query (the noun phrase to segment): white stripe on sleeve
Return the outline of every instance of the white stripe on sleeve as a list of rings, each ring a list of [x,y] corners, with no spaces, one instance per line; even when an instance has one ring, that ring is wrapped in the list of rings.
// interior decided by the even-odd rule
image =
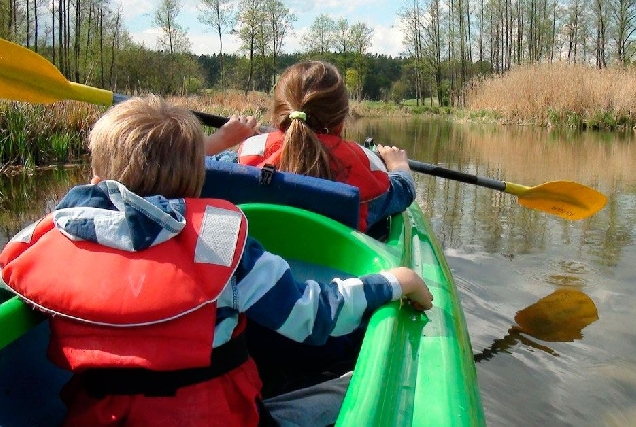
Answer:
[[[241,156],[263,156],[265,151],[265,147],[268,134],[264,133],[265,134],[256,135],[247,139],[241,144],[240,153]]]
[[[280,279],[286,271],[290,269],[289,264],[282,258],[269,252],[263,252],[249,272],[237,286],[238,294],[237,296],[238,304],[237,308],[239,312],[245,312],[254,304],[260,300]]]
[[[320,300],[319,295],[321,291],[319,284],[312,280],[306,280],[307,285],[302,297],[297,301],[285,322],[278,330],[278,332],[299,342],[303,341],[312,333]]]
[[[344,280],[335,280],[338,285],[339,291],[343,296],[345,301],[342,309],[337,319],[336,325],[331,334],[333,336],[338,336],[347,334],[353,331],[360,324],[362,316],[367,307],[367,303],[362,282],[359,278],[351,278]]]

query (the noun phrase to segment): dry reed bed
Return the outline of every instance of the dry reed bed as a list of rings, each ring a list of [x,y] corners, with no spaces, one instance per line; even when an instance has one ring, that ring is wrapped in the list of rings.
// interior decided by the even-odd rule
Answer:
[[[252,115],[265,124],[269,124],[272,104],[272,96],[263,92],[245,92],[233,90],[228,90],[221,92],[209,92],[204,95],[200,95],[184,97],[173,97],[169,100],[177,105],[186,107],[194,111],[198,111],[228,117],[234,114],[243,115]],[[385,115],[388,110],[375,107],[371,107],[367,104],[351,101],[350,107],[352,119],[358,117],[376,115]]]
[[[244,115],[251,115],[256,117],[262,119],[270,107],[270,98],[267,94],[260,92],[248,92],[246,95],[244,92],[229,90],[222,92],[211,92],[205,95],[201,95],[185,97],[173,97],[169,99],[174,104],[186,107],[194,111],[199,111],[217,115],[228,116],[233,114]]]
[[[636,69],[614,67],[601,70],[584,65],[559,63],[520,66],[516,67],[504,75],[474,81],[466,94],[466,105],[468,110],[494,112],[506,122],[543,125],[560,124],[555,122],[566,122],[573,117],[578,117],[584,124],[603,119],[626,125],[636,123]]]
[[[502,77],[489,78],[474,82],[467,94],[467,107],[469,111],[491,111],[501,116],[506,123],[530,123],[542,125],[567,123],[573,117],[581,123],[590,123],[595,120],[632,126],[636,123],[636,69],[610,68],[601,70],[579,65],[553,64],[542,64],[529,66],[517,67]],[[8,166],[35,166],[76,160],[86,154],[85,138],[95,120],[104,112],[106,108],[73,101],[65,101],[47,105],[32,105],[24,103],[0,101],[0,173],[6,172]],[[171,101],[195,111],[228,116],[235,114],[255,115],[262,123],[268,124],[271,96],[266,93],[233,91],[228,90],[190,97],[173,97]],[[352,116],[370,115],[364,103],[351,102]]]

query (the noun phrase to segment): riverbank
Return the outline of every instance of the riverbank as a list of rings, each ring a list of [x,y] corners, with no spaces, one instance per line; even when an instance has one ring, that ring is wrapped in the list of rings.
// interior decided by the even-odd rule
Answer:
[[[578,129],[621,131],[636,127],[636,68],[612,67],[599,69],[579,64],[553,63],[518,66],[504,75],[474,80],[466,91],[465,98],[465,108],[456,115],[472,121],[485,121],[509,124],[564,127]]]
[[[87,155],[86,138],[93,124],[107,108],[75,101],[63,101],[48,105],[42,105],[0,100],[0,174],[12,174],[45,166],[81,162]],[[172,102],[192,110],[227,117],[234,114],[255,116],[260,122],[267,124],[269,120],[268,113],[271,100],[267,94],[258,92],[245,93],[237,91],[225,91],[196,96],[167,98]],[[419,112],[406,107],[390,103],[366,102],[351,102],[351,119],[373,116],[402,116]]]
[[[463,108],[440,107],[429,102],[418,106],[411,102],[351,101],[351,120],[363,117],[405,116],[429,114],[449,116],[453,120],[491,123],[599,130],[624,131],[636,128],[636,68],[609,68],[601,70],[585,66],[558,63],[518,66],[504,75],[473,80],[463,96]],[[95,120],[105,111],[105,107],[72,101],[64,101],[49,105],[35,105],[0,100],[0,173],[49,165],[78,162],[88,154],[85,143],[86,136]],[[169,98],[172,102],[190,109],[228,117],[233,114],[252,115],[262,122],[267,123],[271,99],[268,94],[257,92],[224,91],[195,96]]]

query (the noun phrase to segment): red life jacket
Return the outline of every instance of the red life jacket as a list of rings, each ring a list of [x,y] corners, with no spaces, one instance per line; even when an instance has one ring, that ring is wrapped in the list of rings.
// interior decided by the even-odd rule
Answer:
[[[360,192],[360,215],[359,228],[362,232],[367,230],[368,203],[388,191],[390,184],[388,175],[384,166],[379,158],[370,151],[351,141],[347,141],[336,135],[326,134],[315,134],[323,145],[329,149],[334,159],[331,165],[332,170],[336,172],[335,180],[358,187]],[[239,163],[254,166],[262,167],[266,164],[271,164],[279,168],[281,155],[283,148],[284,134],[278,130],[273,132],[259,135],[249,138],[241,144],[238,151]]]
[[[76,372],[99,368],[142,368],[153,371],[170,371],[209,366],[214,357],[213,345],[217,298],[229,282],[241,258],[247,234],[247,221],[241,211],[229,202],[209,199],[186,199],[186,225],[180,233],[167,241],[138,252],[127,252],[84,241],[72,241],[55,228],[51,215],[15,236],[0,254],[0,264],[4,281],[21,296],[41,310],[55,315],[50,318],[51,338],[49,345],[49,358],[60,367]],[[210,421],[210,417],[226,425],[254,425],[258,423],[256,399],[260,397],[261,384],[254,362],[249,359],[239,367],[211,380],[178,389],[176,396],[163,400],[159,408],[142,395],[107,397],[97,404],[83,391],[77,391],[71,399],[68,424],[98,425],[104,416],[111,419],[153,420],[153,425],[192,425],[173,422],[190,410],[186,418]],[[246,324],[242,317],[232,336],[240,335]]]

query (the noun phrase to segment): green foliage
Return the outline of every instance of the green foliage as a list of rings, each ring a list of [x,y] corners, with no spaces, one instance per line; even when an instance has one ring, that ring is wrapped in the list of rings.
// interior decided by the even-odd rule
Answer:
[[[628,115],[619,115],[612,111],[596,111],[585,117],[582,113],[572,111],[560,112],[551,108],[547,111],[548,122],[551,126],[564,127],[571,129],[580,130],[586,129],[593,130],[606,130],[610,131],[619,130],[623,130],[634,126],[634,120]]]
[[[77,108],[77,103],[70,106],[65,104],[53,108],[43,105],[32,105],[14,102],[0,102],[0,170],[5,168],[9,165],[14,166],[21,165],[28,168],[43,165],[73,161],[77,161],[87,154],[87,150],[83,142],[93,117],[93,109]]]
[[[396,103],[400,103],[408,96],[409,88],[408,84],[403,80],[399,80],[392,83],[391,89],[389,98]]]
[[[422,106],[417,106],[409,109],[409,113],[410,112],[414,114],[423,114],[429,112],[430,112],[430,107]]]
[[[346,70],[345,77],[347,89],[350,94],[355,96],[357,100],[361,99],[361,94],[363,85],[362,82],[362,77],[357,70],[351,68]]]
[[[556,124],[560,123],[561,119],[558,110],[555,109],[550,107],[549,109],[548,107],[547,115],[549,124]]]
[[[451,104],[451,93],[452,85],[450,81],[448,80],[443,80],[441,84],[440,91],[442,95],[441,104],[443,106],[450,106]]]
[[[56,158],[59,162],[64,162],[68,161],[71,144],[71,136],[67,133],[65,134],[59,134],[51,135],[48,139],[53,153]]]
[[[477,121],[486,120],[490,120],[495,121],[499,119],[500,115],[496,111],[480,110],[478,111],[468,111],[467,116],[469,119]],[[466,112],[462,110],[462,114],[466,114]]]
[[[604,129],[611,130],[616,128],[618,121],[616,117],[612,112],[606,111],[596,111],[592,116],[587,119],[586,124],[589,129],[600,130]]]
[[[567,126],[574,129],[578,129],[582,128],[583,122],[583,118],[581,114],[577,112],[573,111],[569,111],[565,112],[565,121],[564,119],[566,126]]]

